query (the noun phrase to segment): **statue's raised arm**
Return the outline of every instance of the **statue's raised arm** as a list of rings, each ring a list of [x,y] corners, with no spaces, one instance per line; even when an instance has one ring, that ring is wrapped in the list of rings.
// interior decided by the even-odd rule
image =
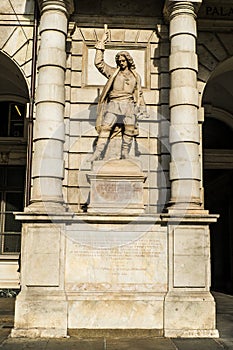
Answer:
[[[94,62],[96,67],[104,76],[108,78],[112,75],[116,68],[110,66],[104,61],[104,57],[105,45],[109,39],[109,30],[107,29],[107,25],[105,25],[104,33],[100,41],[97,42],[95,46],[96,49],[95,62]]]

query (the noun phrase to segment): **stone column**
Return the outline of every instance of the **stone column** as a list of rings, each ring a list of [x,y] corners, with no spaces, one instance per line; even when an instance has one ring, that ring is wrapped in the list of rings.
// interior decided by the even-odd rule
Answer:
[[[198,61],[196,53],[196,2],[186,1],[167,1],[167,8],[168,18],[170,22],[170,62],[169,67],[171,80],[170,101],[170,119],[171,123],[170,130],[171,158],[170,169],[171,191],[171,197],[170,201],[171,209],[179,209],[184,210],[200,208],[200,187],[201,173],[199,155],[199,149],[198,104],[197,74],[198,66]]]
[[[198,120],[198,99],[197,78],[198,62],[196,52],[196,16],[197,6],[202,0],[190,1],[176,1],[168,0],[166,9],[170,23],[170,73],[171,79],[170,102],[170,119],[171,123],[170,130],[171,158],[170,170],[171,190],[170,208],[167,213],[162,215],[162,220],[167,221],[168,239],[168,292],[165,298],[164,307],[164,336],[169,337],[218,337],[215,319],[215,303],[210,291],[210,245],[209,224],[216,221],[217,216],[208,214],[201,205],[201,193],[200,189],[201,173],[199,154],[200,138]]]
[[[59,203],[63,203],[62,189],[63,171],[63,158],[64,130],[65,82],[66,54],[65,48],[68,23],[68,17],[71,1],[61,0],[40,0],[39,4],[41,12],[40,29],[40,44],[38,58],[38,84],[36,92],[36,114],[34,138],[33,172],[32,174],[33,184],[31,204],[31,208],[43,208],[42,203],[49,203],[49,207],[55,206]]]

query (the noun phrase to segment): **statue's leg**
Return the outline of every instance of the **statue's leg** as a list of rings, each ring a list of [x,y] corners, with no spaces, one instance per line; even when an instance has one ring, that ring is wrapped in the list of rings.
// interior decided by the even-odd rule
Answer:
[[[133,113],[133,106],[131,105],[129,105],[130,108],[128,112],[130,111],[132,113],[131,115],[127,114],[126,115],[124,119],[124,125],[122,141],[122,159],[124,159],[129,158],[129,154],[131,147],[134,135],[135,135],[135,127],[136,119]]]
[[[106,145],[110,135],[110,133],[115,122],[117,118],[117,116],[111,113],[106,113],[100,133],[98,137],[98,139],[95,151],[91,157],[89,159],[90,162],[101,159],[100,158],[101,154],[103,151]]]
[[[134,125],[125,125],[122,140],[122,159],[126,159],[129,158],[129,154],[131,147],[134,135]]]

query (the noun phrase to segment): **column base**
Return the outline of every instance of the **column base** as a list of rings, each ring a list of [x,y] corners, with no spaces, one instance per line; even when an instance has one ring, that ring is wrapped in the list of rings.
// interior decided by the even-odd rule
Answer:
[[[63,203],[59,202],[41,201],[32,202],[29,206],[24,209],[25,213],[45,213],[49,214],[51,213],[55,214],[59,213],[61,214],[66,212],[67,211],[66,208]]]
[[[169,292],[165,298],[164,313],[164,325],[165,323],[164,332],[164,337],[205,337],[218,338],[219,334],[215,324],[215,302],[213,296],[208,292]]]
[[[200,202],[193,202],[175,203],[172,201],[170,201],[167,205],[165,211],[169,213],[176,213],[176,212],[181,214],[182,213],[197,213],[202,212],[206,214],[208,214],[208,210],[204,210],[203,206],[201,206]]]
[[[16,297],[15,320],[14,328],[11,332],[11,337],[17,338],[18,337],[36,338],[40,337],[58,338],[67,336],[67,302],[64,293],[53,293],[52,296],[49,292],[47,294],[22,292]]]

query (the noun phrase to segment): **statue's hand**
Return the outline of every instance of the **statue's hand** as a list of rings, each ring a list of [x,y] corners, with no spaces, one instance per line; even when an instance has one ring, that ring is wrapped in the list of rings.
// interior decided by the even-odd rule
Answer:
[[[103,51],[105,50],[105,45],[109,38],[109,31],[106,24],[104,26],[104,32],[102,36],[101,40],[97,41],[96,46],[95,44],[95,48]]]
[[[137,114],[137,119],[142,119],[149,118],[149,115],[145,106],[139,106]]]
[[[104,33],[101,39],[101,42],[105,44],[106,44],[106,43],[109,39],[109,31],[106,24],[104,26]]]

